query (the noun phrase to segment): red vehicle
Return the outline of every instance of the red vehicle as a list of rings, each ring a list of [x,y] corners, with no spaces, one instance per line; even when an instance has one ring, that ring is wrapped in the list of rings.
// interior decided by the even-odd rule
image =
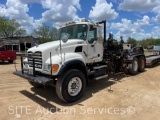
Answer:
[[[6,48],[2,46],[0,46],[0,61],[5,62],[3,61],[8,61],[9,63],[13,63],[13,62],[16,58],[16,51],[10,51],[6,50]]]

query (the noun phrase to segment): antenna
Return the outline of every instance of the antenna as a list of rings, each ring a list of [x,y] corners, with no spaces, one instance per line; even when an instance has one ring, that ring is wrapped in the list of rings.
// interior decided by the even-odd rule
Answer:
[[[62,63],[62,49],[61,42],[62,40],[60,38],[60,51],[61,61],[61,65]]]
[[[52,75],[52,63],[51,52],[50,53],[50,61],[51,71],[51,75],[50,78]]]

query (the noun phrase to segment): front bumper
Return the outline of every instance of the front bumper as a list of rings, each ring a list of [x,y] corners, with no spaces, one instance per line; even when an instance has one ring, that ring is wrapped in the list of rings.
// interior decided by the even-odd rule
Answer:
[[[37,83],[45,85],[51,81],[52,81],[52,79],[42,76],[40,76],[36,75],[35,77],[31,75],[24,73],[23,75],[22,71],[15,71],[17,72],[12,73],[23,78],[27,79],[28,81]]]

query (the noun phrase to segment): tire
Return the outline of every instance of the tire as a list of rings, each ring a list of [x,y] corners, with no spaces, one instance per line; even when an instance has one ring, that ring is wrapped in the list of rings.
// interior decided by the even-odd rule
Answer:
[[[37,83],[29,81],[29,82],[32,86],[36,88],[40,88],[45,87],[41,84]]]
[[[144,72],[145,68],[145,58],[142,56],[141,55],[138,59],[138,66],[139,64],[138,71],[140,72]]]
[[[13,63],[13,60],[8,60],[9,63]]]
[[[131,64],[128,65],[129,68],[128,69],[129,74],[132,75],[136,75],[138,72],[138,67],[139,69],[138,65],[138,61],[137,57],[134,57]]]
[[[70,69],[72,70],[67,71],[63,76],[59,77],[57,82],[56,85],[56,92],[59,98],[64,101],[67,102],[72,103],[70,102],[78,101],[76,100],[80,99],[84,92],[86,88],[86,79],[84,75],[81,71],[74,69]],[[75,87],[73,88],[70,87]]]

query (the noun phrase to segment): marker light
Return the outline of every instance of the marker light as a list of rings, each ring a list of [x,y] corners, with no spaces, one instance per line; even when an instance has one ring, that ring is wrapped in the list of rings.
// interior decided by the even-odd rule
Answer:
[[[52,66],[52,72],[56,72],[58,70],[59,66],[60,65],[56,64]]]
[[[80,21],[82,22],[88,22],[85,18]]]

